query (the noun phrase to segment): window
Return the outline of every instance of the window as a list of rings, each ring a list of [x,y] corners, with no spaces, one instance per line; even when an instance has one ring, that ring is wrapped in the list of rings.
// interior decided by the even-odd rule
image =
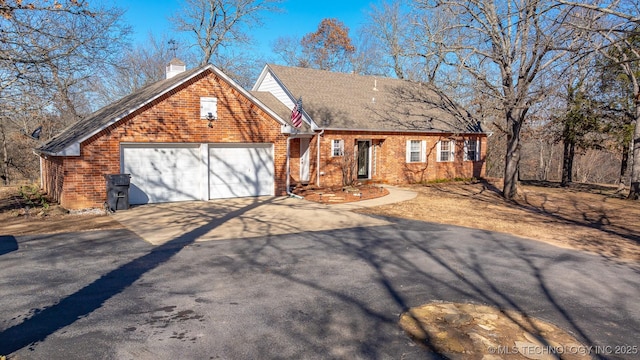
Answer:
[[[412,140],[410,142],[410,162],[416,162],[420,161],[421,158],[420,153],[420,141]]]
[[[469,140],[465,140],[464,159],[466,161],[479,161],[480,159],[480,153],[479,149],[480,143],[477,139],[467,139]]]
[[[343,156],[344,152],[344,140],[338,139],[334,140],[332,140],[332,156],[336,157],[339,156]]]
[[[439,162],[449,162],[454,161],[454,155],[455,141],[451,140],[438,141],[438,147],[437,151],[438,151],[437,157]]]
[[[426,162],[426,141],[422,140],[408,140],[406,144],[406,163],[422,162]]]
[[[217,119],[217,98],[209,97],[200,97],[200,119],[208,119],[211,117],[214,119]]]

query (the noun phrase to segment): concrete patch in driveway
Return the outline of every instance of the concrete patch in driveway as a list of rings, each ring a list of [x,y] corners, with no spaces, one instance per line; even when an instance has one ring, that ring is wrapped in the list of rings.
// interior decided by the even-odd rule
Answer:
[[[373,226],[388,225],[387,221],[365,215],[354,213],[345,208],[320,204],[298,199],[282,197],[262,197],[258,198],[243,198],[144,205],[117,212],[114,216],[117,221],[147,241],[155,245],[163,244],[171,240],[205,226],[213,228],[194,241],[205,241],[289,234]]]

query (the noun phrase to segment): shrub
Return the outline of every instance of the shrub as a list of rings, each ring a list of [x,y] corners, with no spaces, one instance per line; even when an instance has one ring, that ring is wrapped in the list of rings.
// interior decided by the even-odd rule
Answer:
[[[49,209],[49,203],[44,194],[37,185],[25,185],[20,187],[19,192],[20,196],[22,196],[25,201],[27,205],[35,207],[36,206],[40,206],[45,209]]]

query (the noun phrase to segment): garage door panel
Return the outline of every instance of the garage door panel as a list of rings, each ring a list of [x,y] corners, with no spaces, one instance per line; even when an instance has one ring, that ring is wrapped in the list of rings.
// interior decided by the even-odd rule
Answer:
[[[131,182],[129,198],[131,204],[140,204],[192,200],[197,200],[201,181],[198,170],[202,166],[198,147],[165,146],[159,145],[151,147],[123,147],[123,172],[131,174]]]
[[[273,195],[274,191],[273,151],[271,145],[242,145],[244,146],[224,147],[216,146],[209,149],[209,190],[211,199],[238,197]]]
[[[201,145],[171,144],[128,144],[122,146],[123,172],[131,174],[129,198],[131,204],[139,204],[169,202],[202,199],[202,185],[206,185],[208,179],[204,176],[208,165],[209,173],[209,198],[213,199],[270,195],[274,195],[274,169],[272,144],[209,144],[209,159],[201,151]]]

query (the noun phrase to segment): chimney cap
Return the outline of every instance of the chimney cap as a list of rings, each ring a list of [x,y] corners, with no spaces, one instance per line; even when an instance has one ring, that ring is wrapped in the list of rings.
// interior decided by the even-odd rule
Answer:
[[[185,64],[184,62],[177,58],[173,58],[169,63],[169,65],[185,66]]]

